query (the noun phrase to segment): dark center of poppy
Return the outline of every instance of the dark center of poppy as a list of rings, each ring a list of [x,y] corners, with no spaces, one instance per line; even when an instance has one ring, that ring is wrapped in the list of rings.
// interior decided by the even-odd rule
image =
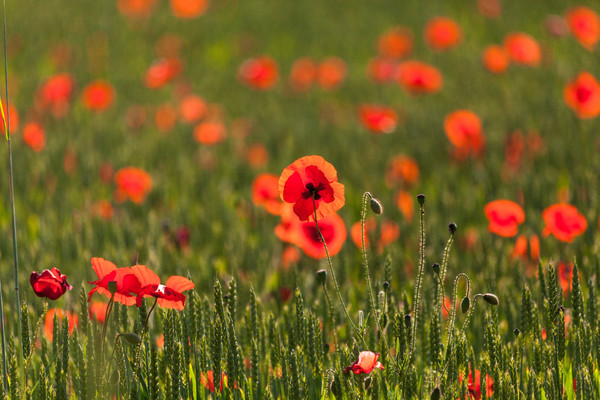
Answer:
[[[307,183],[305,187],[306,187],[307,191],[303,193],[303,197],[307,199],[310,198],[317,200],[321,199],[321,195],[318,192],[324,189],[323,185],[321,182],[316,188],[312,182],[309,183]]]

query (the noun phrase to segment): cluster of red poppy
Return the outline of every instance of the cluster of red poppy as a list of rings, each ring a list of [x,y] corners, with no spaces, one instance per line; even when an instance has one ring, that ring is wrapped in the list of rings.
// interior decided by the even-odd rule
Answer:
[[[207,10],[210,3],[208,0],[171,0],[169,2],[171,11],[175,17],[182,19],[194,19],[204,14]],[[122,15],[132,18],[146,18],[150,16],[156,8],[157,0],[117,0],[117,8]]]

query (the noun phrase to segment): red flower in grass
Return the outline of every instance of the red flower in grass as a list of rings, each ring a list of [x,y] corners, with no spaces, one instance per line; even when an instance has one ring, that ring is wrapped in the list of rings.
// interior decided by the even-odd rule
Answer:
[[[566,15],[567,22],[572,33],[581,44],[589,50],[591,51],[600,39],[600,18],[597,13],[589,8],[583,6],[579,6],[569,10]]]
[[[315,62],[310,58],[307,57],[296,60],[292,65],[289,77],[289,83],[292,88],[297,91],[306,91],[314,83],[317,78],[318,68]]]
[[[554,204],[545,209],[542,214],[546,226],[543,231],[543,235],[547,236],[551,234],[557,239],[564,242],[571,242],[585,231],[587,227],[587,222],[584,216],[580,214],[576,207],[568,204]]]
[[[88,109],[93,111],[100,112],[106,110],[113,104],[115,96],[115,91],[112,85],[105,81],[99,80],[89,84],[89,85],[84,88],[82,96],[83,105]]]
[[[117,5],[119,11],[122,15],[132,17],[146,17],[150,16],[155,6],[156,0],[118,0]]]
[[[400,234],[400,230],[397,223],[387,220],[381,221],[379,232],[379,239],[377,242],[377,252],[381,253],[385,247],[397,240]],[[368,250],[370,243],[369,235],[377,230],[377,221],[373,218],[369,218],[365,220],[364,228],[365,242],[365,246]],[[362,249],[361,221],[356,221],[351,228],[351,239],[358,249]]]
[[[65,116],[69,108],[69,103],[75,84],[73,78],[68,74],[58,74],[51,77],[42,84],[37,93],[37,100],[39,105],[42,109],[46,109],[53,113],[54,116],[58,118]]]
[[[102,258],[95,257],[91,259],[92,267],[98,277],[97,281],[87,282],[97,286],[88,291],[88,303],[95,292],[97,292],[109,298],[113,297],[108,287],[110,282],[116,282],[116,291],[114,294],[114,301],[121,303],[128,306],[135,304],[137,298],[135,298],[141,287],[140,281],[132,272],[131,268],[127,267],[123,268],[117,268],[113,263]]]
[[[380,35],[377,41],[377,48],[379,53],[382,57],[395,59],[408,56],[412,50],[413,46],[413,34],[409,29],[402,26],[398,26]]]
[[[469,371],[469,376],[467,390],[468,388],[469,399],[480,400],[482,396],[481,391],[481,375],[479,370],[475,370],[475,380],[472,376],[472,371]],[[486,397],[490,398],[493,394],[493,381],[491,377],[486,374]],[[459,383],[461,383],[463,378],[462,372],[459,377]]]
[[[180,74],[183,68],[181,61],[176,58],[161,58],[154,62],[148,69],[145,75],[145,86],[151,89],[157,89],[165,85],[172,80],[178,75]]]
[[[395,110],[389,107],[368,104],[364,104],[359,107],[358,112],[361,123],[372,132],[377,134],[390,133],[394,131],[398,123],[399,117]]]
[[[499,74],[505,72],[508,67],[510,62],[508,53],[502,46],[498,45],[490,45],[484,49],[482,57],[482,61],[486,69],[495,74]]]
[[[182,292],[192,289],[196,286],[189,279],[179,276],[171,276],[164,285],[160,283],[160,278],[152,271],[142,264],[131,267],[131,271],[140,282],[140,288],[137,293],[136,300],[136,305],[141,307],[142,297],[154,297],[158,299],[157,303],[160,307],[180,310],[184,309],[186,296]]]
[[[345,62],[341,59],[337,57],[328,57],[319,64],[317,72],[317,81],[321,87],[326,90],[333,90],[341,85],[347,74],[347,67]]]
[[[260,56],[260,57],[249,59],[242,63],[238,70],[238,78],[246,85],[254,89],[261,90],[265,90],[269,89],[275,85],[279,78],[278,68],[276,63],[270,56]]]
[[[522,261],[537,265],[539,263],[540,253],[540,243],[538,235],[532,234],[529,238],[529,242],[526,235],[523,234],[518,236],[516,240],[515,245],[510,255],[511,260],[515,260],[518,256]],[[527,250],[529,246],[529,256]]]
[[[189,124],[194,123],[201,119],[206,113],[207,109],[207,104],[203,98],[194,94],[189,94],[180,101],[179,107],[180,117],[184,122]]]
[[[114,179],[117,186],[115,193],[115,201],[122,202],[128,198],[135,203],[142,203],[145,198],[152,188],[153,184],[151,176],[145,171],[139,168],[133,167],[123,167],[114,175]]]
[[[212,391],[210,392],[214,392],[214,374],[212,370],[208,370],[205,374],[201,372],[201,383],[206,389]],[[223,386],[228,387],[227,384],[227,375],[223,372],[221,372],[220,389],[221,392],[223,390]]]
[[[517,234],[519,225],[524,222],[525,218],[524,212],[518,204],[509,200],[501,199],[490,202],[486,205],[484,209],[485,214],[489,222],[488,228],[490,232],[497,234],[504,237],[511,237]]]
[[[480,119],[475,113],[469,110],[457,110],[447,115],[444,121],[444,130],[449,140],[455,148],[455,156],[460,160],[466,158],[469,154],[478,155],[485,149],[485,138]]]
[[[425,25],[424,37],[426,44],[432,49],[440,51],[448,50],[457,46],[462,40],[462,31],[460,25],[453,20],[447,17],[434,17]]]
[[[26,124],[23,130],[23,138],[25,142],[33,151],[38,152],[42,151],[45,147],[46,141],[45,131],[42,125],[34,122],[31,122]]]
[[[349,366],[345,368],[344,373],[348,373],[350,371],[354,372],[354,374],[358,374],[362,373],[369,374],[376,368],[384,370],[384,367],[378,360],[380,354],[369,351],[363,351],[359,353],[358,361]]]
[[[72,334],[75,327],[78,326],[78,315],[74,314],[69,311],[64,311],[61,309],[53,308],[48,310],[45,316],[44,323],[44,332],[49,341],[53,341],[53,335],[54,319],[55,314],[59,322],[63,320],[66,315],[69,321],[68,333]]]
[[[55,300],[61,297],[67,290],[71,290],[72,286],[68,284],[66,275],[63,275],[58,268],[53,267],[53,268],[44,270],[40,273],[36,271],[33,271],[30,276],[30,283],[34,291],[38,297],[44,297]]]
[[[437,92],[441,89],[443,82],[442,76],[438,69],[421,61],[412,60],[400,63],[397,68],[397,80],[401,87],[407,91],[414,94],[427,93],[433,93]]]
[[[567,296],[566,295],[571,288],[573,279],[573,270],[574,264],[571,262],[560,261],[557,266],[557,274],[558,282],[563,291],[563,295]]]
[[[504,46],[512,61],[518,64],[529,66],[537,66],[541,60],[541,50],[537,41],[531,36],[524,33],[519,32],[515,33],[511,33],[506,36],[504,40]]]
[[[316,209],[317,218],[322,218],[340,209],[345,204],[344,193],[344,186],[338,182],[337,172],[333,166],[322,157],[314,155],[300,158],[284,169],[279,179],[279,192],[283,201],[294,205],[293,209],[296,215],[303,221],[314,220],[314,210]]]
[[[203,15],[206,11],[209,5],[209,0],[170,0],[171,11],[177,18],[186,19],[193,19]]]
[[[567,83],[563,91],[564,99],[567,105],[574,110],[577,116],[582,119],[593,118],[600,115],[600,84],[590,72],[581,72],[576,79]]]
[[[262,173],[255,178],[252,184],[252,202],[257,206],[263,206],[269,214],[280,215],[282,205],[279,194],[279,178],[275,175],[266,173]]]
[[[367,68],[367,76],[376,82],[381,83],[385,83],[394,81],[397,74],[397,67],[396,62],[388,59],[380,58],[374,58],[369,61]]]
[[[95,319],[100,323],[104,323],[106,315],[106,311],[108,306],[108,303],[99,301],[93,301],[89,306],[89,313],[90,319]]]

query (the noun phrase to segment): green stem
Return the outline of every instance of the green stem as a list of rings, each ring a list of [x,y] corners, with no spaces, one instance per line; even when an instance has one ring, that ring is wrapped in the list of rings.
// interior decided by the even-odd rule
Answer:
[[[108,324],[110,316],[114,303],[114,293],[113,293],[107,306],[105,313],[104,323],[103,326],[101,338],[101,349],[100,354],[103,358],[103,354],[105,339],[107,331]]]
[[[420,238],[419,261],[419,268],[415,290],[415,294],[413,303],[414,309],[414,322],[412,327],[411,346],[408,363],[413,359],[414,355],[419,313],[419,306],[421,295],[421,288],[424,274],[425,256],[425,239],[424,216],[425,216],[423,203],[420,206]]]

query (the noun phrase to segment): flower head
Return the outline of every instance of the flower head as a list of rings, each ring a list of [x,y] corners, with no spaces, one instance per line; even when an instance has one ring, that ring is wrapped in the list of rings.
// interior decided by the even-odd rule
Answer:
[[[99,80],[100,81],[94,81],[84,88],[82,96],[83,105],[88,109],[93,111],[100,112],[106,110],[113,104],[115,96],[115,91],[112,85],[108,82]]]
[[[78,326],[78,318],[77,314],[72,313],[68,310],[64,311],[62,309],[54,308],[50,308],[47,312],[45,316],[44,323],[44,332],[49,341],[53,341],[54,321],[55,314],[59,322],[63,320],[65,316],[68,318],[69,324],[68,330],[69,334],[72,334],[75,327]]]
[[[28,122],[23,129],[23,138],[25,142],[33,151],[38,152],[42,151],[46,145],[46,140],[45,131],[43,126],[35,122]]]
[[[180,310],[184,309],[186,296],[182,292],[192,289],[196,286],[189,279],[179,276],[170,276],[165,284],[161,284],[160,279],[155,273],[142,264],[131,267],[132,273],[136,276],[140,283],[140,287],[136,297],[136,306],[141,306],[143,297],[154,297],[158,299],[157,303],[160,307]]]
[[[115,282],[116,286],[116,291],[113,296],[114,301],[121,303],[128,306],[136,303],[135,297],[141,288],[140,282],[129,267],[123,268],[117,268],[115,264],[102,258],[95,257],[91,259],[92,267],[98,277],[97,281],[87,282],[96,286],[88,292],[88,302],[91,301],[93,294],[97,292],[111,299],[113,295],[109,289],[109,282]]]
[[[37,102],[42,109],[51,111],[55,117],[59,118],[65,116],[69,108],[69,103],[75,84],[73,78],[68,74],[57,74],[46,80],[39,89],[37,93]]]
[[[424,34],[425,41],[429,47],[435,50],[442,51],[450,49],[457,46],[462,41],[462,31],[460,25],[455,21],[447,17],[434,17],[426,23]]]
[[[358,112],[361,123],[373,133],[378,134],[390,133],[394,131],[398,123],[399,118],[398,115],[394,109],[389,107],[369,104],[364,104],[359,107]]]
[[[413,46],[413,34],[409,29],[401,26],[397,26],[379,36],[377,43],[378,52],[382,57],[395,59],[408,56],[412,50]]]
[[[306,91],[313,83],[316,80],[318,71],[317,66],[311,58],[304,57],[297,60],[292,65],[289,77],[290,86],[297,91]]]
[[[566,17],[567,22],[572,33],[581,44],[589,50],[593,50],[594,47],[600,39],[600,18],[596,12],[589,8],[584,6],[579,6],[571,9],[567,12]]]
[[[563,93],[565,102],[570,108],[574,110],[577,116],[582,119],[593,118],[600,115],[600,84],[590,72],[581,72],[577,77],[577,78],[567,83]]]
[[[151,176],[145,171],[139,168],[133,167],[125,167],[116,172],[114,179],[117,186],[115,193],[115,199],[120,202],[121,202],[128,198],[135,203],[141,203],[145,198],[152,188],[153,184]]]
[[[485,138],[480,119],[475,113],[469,110],[457,110],[447,115],[444,121],[444,130],[450,142],[454,145],[457,158],[462,159],[471,154],[478,155],[484,150],[485,144]]]
[[[376,368],[384,370],[384,367],[378,360],[380,354],[369,351],[363,351],[359,353],[358,361],[349,366],[345,368],[344,373],[351,371],[355,374],[363,373],[368,374],[372,372]]]
[[[300,158],[284,169],[279,179],[279,190],[281,198],[284,202],[293,204],[293,210],[301,221],[314,220],[313,212],[316,212],[317,218],[322,218],[340,209],[345,204],[344,191],[344,186],[338,182],[337,172],[333,166],[322,157],[314,155]]]
[[[441,89],[443,82],[442,76],[438,69],[433,66],[423,62],[414,60],[399,63],[397,70],[397,80],[401,87],[412,94],[433,93],[437,92]]]
[[[482,56],[482,60],[483,64],[487,70],[495,74],[499,74],[505,72],[508,67],[510,62],[508,53],[502,46],[498,45],[491,45],[485,48]]]
[[[572,242],[574,238],[582,234],[587,229],[587,222],[584,216],[580,214],[576,207],[568,204],[554,204],[545,209],[542,214],[546,226],[543,231],[543,235],[547,236],[551,234],[557,239],[564,242]]]
[[[53,268],[44,270],[40,273],[36,271],[33,271],[30,276],[30,283],[34,291],[38,297],[44,297],[55,300],[61,297],[67,290],[71,290],[72,286],[68,284],[66,275],[63,275],[58,268],[53,267]]]
[[[209,0],[170,0],[171,11],[177,18],[186,19],[193,19],[203,15],[206,11],[209,5]]]
[[[260,57],[248,59],[241,64],[238,70],[238,78],[246,85],[254,89],[261,90],[265,90],[269,89],[275,85],[279,78],[279,74],[277,64],[270,56],[261,56]]]
[[[531,36],[524,33],[519,32],[515,33],[511,33],[506,36],[504,40],[504,46],[510,57],[513,62],[526,66],[537,66],[541,60],[541,50],[537,41]]]
[[[317,72],[317,81],[322,88],[328,90],[332,90],[341,85],[347,74],[347,67],[345,62],[341,59],[337,57],[328,57],[319,64]]]
[[[162,58],[155,61],[147,70],[145,76],[145,86],[151,89],[157,89],[165,85],[181,73],[183,66],[180,60],[176,58]]]
[[[518,231],[518,226],[525,221],[525,215],[521,207],[516,203],[509,200],[502,199],[489,202],[484,209],[485,214],[489,222],[488,228],[490,232],[497,234],[504,237],[511,237],[516,235]]]
[[[269,214],[280,215],[282,205],[279,194],[279,178],[275,175],[266,173],[262,173],[255,178],[252,184],[252,202],[257,206],[263,206]]]

